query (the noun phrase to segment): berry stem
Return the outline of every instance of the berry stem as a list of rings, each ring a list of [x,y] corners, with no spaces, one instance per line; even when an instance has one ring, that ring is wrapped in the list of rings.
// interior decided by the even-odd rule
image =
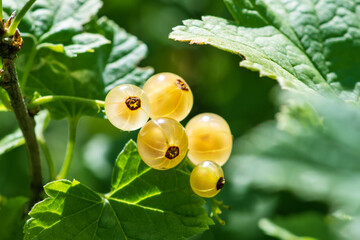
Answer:
[[[68,172],[71,164],[74,150],[76,135],[77,126],[78,122],[78,118],[77,117],[75,118],[70,118],[68,119],[69,127],[69,138],[68,142],[67,149],[64,162],[61,170],[57,177],[57,179],[62,179],[66,178]]]
[[[18,26],[25,15],[29,10],[33,4],[34,4],[36,0],[29,0],[23,7],[20,11],[15,17],[8,30],[5,34],[5,37],[9,37],[14,35]]]
[[[196,165],[193,163],[191,161],[187,156],[186,158],[186,162],[188,166],[192,169],[194,169]]]
[[[35,109],[39,106],[53,102],[58,101],[66,101],[85,104],[92,106],[96,108],[104,108],[105,103],[103,102],[105,101],[90,99],[70,96],[56,95],[48,95],[50,96],[45,96],[37,98],[29,103],[28,105],[28,109]]]
[[[214,217],[221,225],[225,225],[225,221],[222,219],[221,219],[219,215],[222,213],[221,208],[223,208],[229,210],[230,210],[230,206],[226,205],[223,204],[223,201],[219,201],[214,198],[212,198],[210,199],[211,205],[211,217]]]
[[[43,152],[48,166],[49,176],[49,181],[54,181],[56,178],[56,173],[54,164],[52,156],[45,139],[44,136],[40,136],[39,138],[38,136],[38,141],[41,148]]]

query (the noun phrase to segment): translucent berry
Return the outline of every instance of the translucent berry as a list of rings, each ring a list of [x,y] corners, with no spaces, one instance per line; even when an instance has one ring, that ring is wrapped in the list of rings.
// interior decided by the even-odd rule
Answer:
[[[138,150],[141,157],[144,162],[151,167],[160,170],[166,170],[174,167],[180,163],[186,155],[188,147],[188,139],[183,126],[176,120],[169,118],[160,118],[156,119],[153,119],[145,124],[145,125],[139,132],[137,140]]]
[[[232,135],[229,126],[225,120],[221,117],[215,114],[211,113],[204,113],[196,116],[191,119],[186,126],[186,132],[188,136],[189,142],[189,148],[188,157],[195,165],[200,163],[203,161],[209,160],[214,162],[221,166],[225,164],[229,158],[231,153],[232,147]]]
[[[105,110],[107,117],[112,124],[116,127],[122,130],[127,131],[135,130],[142,127],[146,123],[149,118],[150,109],[150,105],[149,100],[143,90],[138,87],[134,85],[127,84],[123,84],[116,87],[111,90],[107,95],[105,101]]]
[[[145,92],[149,98],[151,106],[150,118],[169,117],[179,121],[183,120],[189,113],[193,105],[193,96],[191,91],[189,87],[185,81],[179,76],[175,74],[171,73],[160,73],[155,75],[148,79],[143,88]]]
[[[211,161],[204,161],[197,165],[193,170],[190,175],[190,184],[193,192],[202,197],[211,198],[218,194],[223,187],[225,183],[224,174],[222,168],[217,164]]]

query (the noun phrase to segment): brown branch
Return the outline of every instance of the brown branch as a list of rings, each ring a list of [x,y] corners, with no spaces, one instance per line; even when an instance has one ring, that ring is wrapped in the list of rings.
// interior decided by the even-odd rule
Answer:
[[[23,135],[26,142],[27,154],[28,152],[31,179],[30,183],[31,193],[30,206],[41,200],[42,186],[42,178],[40,158],[39,147],[35,133],[35,122],[33,116],[30,115],[27,109],[19,84],[14,61],[17,51],[21,49],[22,43],[19,48],[14,51],[16,46],[16,41],[14,41],[8,45],[4,40],[0,44],[0,55],[3,61],[3,68],[2,79],[0,82],[0,86],[6,90],[10,98],[12,107]],[[19,35],[18,38],[22,40]]]

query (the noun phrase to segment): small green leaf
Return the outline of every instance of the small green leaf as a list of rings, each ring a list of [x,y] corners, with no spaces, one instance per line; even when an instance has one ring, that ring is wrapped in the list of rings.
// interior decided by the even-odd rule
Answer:
[[[24,210],[24,206],[28,199],[24,197],[7,198],[0,196],[0,240],[18,240],[23,239],[22,232],[22,228],[25,221],[23,218]]]
[[[294,235],[288,231],[276,225],[269,220],[267,219],[261,219],[259,222],[259,226],[266,234],[270,236],[275,237],[281,240],[316,240],[315,238],[307,237],[299,237]]]
[[[98,48],[106,44],[110,44],[110,41],[108,40],[103,36],[99,34],[83,33],[81,34],[75,35],[72,40],[73,44],[71,45],[65,46],[65,49],[64,47],[66,53],[69,57],[73,57],[77,56],[77,54],[89,52],[94,52],[94,49]]]
[[[20,129],[17,129],[12,133],[0,139],[0,155],[1,155],[16,148],[25,144],[25,140]],[[37,135],[39,136],[45,130],[48,125],[50,118],[49,120],[49,115],[47,111],[42,111],[35,117],[36,125],[35,130]]]
[[[64,53],[68,56],[71,57],[75,57],[79,54],[89,52],[94,52],[96,48],[98,48],[106,44],[110,44],[110,41],[108,40],[103,36],[99,34],[85,33],[80,33],[82,34],[75,35],[72,39],[72,43],[69,45],[64,46],[63,44],[59,44],[45,43],[39,45],[37,49],[43,48],[47,48],[56,52],[60,53]]]
[[[4,112],[9,111],[6,107],[1,101],[0,99],[0,112]]]
[[[222,50],[231,52],[239,55],[243,58],[240,65],[251,70],[259,71],[261,76],[266,76],[277,80],[284,89],[289,89],[301,92],[317,92],[324,95],[338,95],[343,99],[358,102],[359,96],[359,85],[360,73],[358,69],[360,59],[356,54],[360,49],[360,28],[358,22],[357,3],[353,1],[335,1],[329,2],[325,0],[315,1],[306,0],[302,1],[244,0],[224,0],[236,22],[210,16],[204,17],[200,20],[185,20],[183,26],[175,27],[170,35],[171,39],[198,44],[209,44]]]
[[[49,197],[35,206],[30,213],[31,219],[25,224],[25,240],[36,239],[105,239],[180,239],[187,238],[208,229],[208,225],[213,223],[202,206],[206,202],[192,192],[189,185],[189,174],[178,168],[166,171],[160,171],[149,168],[140,158],[135,143],[130,141],[120,154],[116,161],[112,181],[112,191],[104,196],[96,193],[87,187],[76,181],[59,180],[48,184],[44,187],[46,193]]]
[[[10,102],[10,100],[5,90],[1,88],[0,89],[0,111],[10,111],[12,108]]]
[[[1,155],[18,147],[23,145],[25,142],[22,133],[20,129],[17,129],[17,130],[10,134],[4,137],[0,140],[0,155]]]

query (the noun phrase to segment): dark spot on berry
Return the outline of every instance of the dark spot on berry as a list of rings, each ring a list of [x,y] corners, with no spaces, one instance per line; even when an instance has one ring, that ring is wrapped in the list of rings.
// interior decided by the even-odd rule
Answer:
[[[125,102],[127,106],[130,110],[136,110],[141,107],[141,99],[137,97],[128,97]]]
[[[225,179],[222,177],[220,177],[216,185],[216,189],[219,190],[223,188],[225,184]]]
[[[177,79],[175,83],[177,86],[178,87],[182,90],[187,91],[189,91],[189,89],[186,83],[180,79]]]
[[[167,150],[165,154],[165,157],[171,160],[172,159],[173,159],[179,155],[179,147],[175,146],[170,146]]]

